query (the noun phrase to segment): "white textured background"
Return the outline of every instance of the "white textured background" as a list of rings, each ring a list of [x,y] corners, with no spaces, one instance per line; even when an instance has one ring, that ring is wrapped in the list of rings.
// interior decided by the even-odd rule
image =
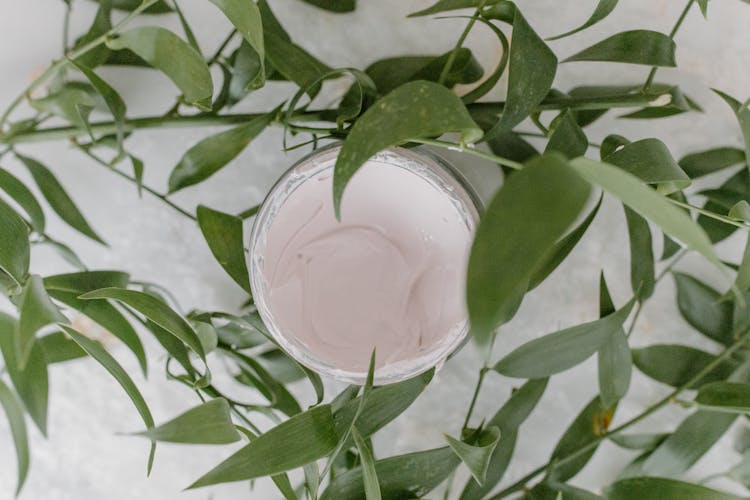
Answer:
[[[139,418],[121,389],[91,360],[52,367],[49,436],[47,441],[31,428],[32,469],[21,499],[192,499],[275,498],[274,489],[262,479],[252,494],[245,483],[186,493],[179,491],[231,452],[231,448],[160,445],[151,479],[144,478],[147,442],[117,434],[139,429]],[[176,293],[184,307],[234,309],[243,297],[214,261],[195,226],[148,196],[139,201],[133,188],[60,142],[19,147],[20,151],[39,158],[54,170],[97,230],[112,245],[109,251],[84,239],[53,219],[49,232],[73,244],[92,268],[121,268],[137,277],[161,283]],[[750,7],[737,0],[711,1],[708,22],[693,8],[677,38],[679,70],[661,70],[657,79],[680,83],[708,112],[704,115],[691,114],[654,122],[601,120],[587,130],[591,140],[600,140],[608,133],[621,133],[632,140],[656,135],[667,143],[676,155],[719,145],[740,145],[741,138],[731,111],[707,89],[716,86],[742,99],[750,97],[749,36]],[[271,5],[294,39],[332,66],[362,66],[381,57],[410,53],[439,54],[453,46],[465,20],[405,19],[407,13],[430,5],[433,0],[361,0],[356,14],[332,15],[293,0],[272,0]],[[622,210],[608,200],[581,244],[549,281],[528,296],[515,320],[504,328],[498,340],[494,359],[535,336],[595,318],[598,272],[605,271],[617,304],[630,298],[627,241]],[[447,364],[417,403],[375,441],[378,456],[441,445],[441,434],[458,432],[481,361],[470,346]],[[0,19],[0,101],[3,107],[53,58],[59,57],[63,9],[61,0],[3,1]],[[175,197],[186,208],[200,202],[231,213],[258,203],[277,176],[302,153],[280,153],[280,130],[266,131],[239,159],[210,180]],[[506,483],[546,461],[558,437],[576,413],[597,391],[595,364],[592,360],[551,381],[544,401],[525,424]],[[685,2],[674,0],[630,0],[622,4],[605,22],[579,35],[552,44],[560,59],[614,32],[642,27],[668,32]],[[161,190],[173,165],[190,145],[213,129],[146,131],[129,139],[129,148],[146,161],[146,183]],[[641,345],[659,341],[684,342],[713,348],[681,320],[674,304],[674,286],[667,278],[646,307],[632,342]],[[152,71],[106,68],[102,73],[125,96],[131,116],[159,113],[177,93],[169,81]],[[152,354],[149,383],[137,375],[137,365],[129,352],[115,345],[114,353],[135,377],[159,423],[198,402],[186,388],[163,380],[163,359]],[[592,10],[596,0],[520,0],[525,15],[540,34],[550,36],[579,25]],[[560,66],[555,86],[564,90],[578,84],[642,83],[648,69],[635,66],[574,63]],[[228,23],[210,3],[201,0],[181,1],[205,51],[211,52],[228,30]],[[632,455],[605,443],[575,483],[595,489],[611,480]],[[666,393],[666,389],[635,373],[628,400],[619,407],[616,422],[630,417]],[[15,481],[15,458],[5,419],[0,417],[0,499],[11,499]],[[490,374],[476,411],[477,420],[496,411],[517,382]],[[490,195],[501,180],[491,165],[456,155],[449,155],[479,186],[484,195]],[[727,468],[736,458],[729,435],[692,470],[695,478]],[[291,93],[291,85],[274,83],[236,106],[238,111],[265,110]],[[479,25],[466,42],[487,67],[493,67],[499,55],[493,35]],[[48,274],[69,269],[51,253],[40,251],[33,254],[33,272]],[[725,285],[698,258],[689,257],[679,266],[720,287]],[[91,2],[76,0],[72,33],[86,29],[95,9]],[[672,429],[680,412],[673,409],[652,417],[648,429]],[[722,255],[737,261],[742,241],[736,236],[720,246]],[[179,32],[176,19],[159,16],[139,22],[166,23]],[[6,158],[2,166],[22,176],[21,166]],[[304,384],[297,391],[308,398]],[[502,98],[502,88],[490,97]]]

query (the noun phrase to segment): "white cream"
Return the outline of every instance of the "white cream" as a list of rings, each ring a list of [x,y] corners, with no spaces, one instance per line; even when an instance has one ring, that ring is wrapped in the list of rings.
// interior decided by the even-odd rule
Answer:
[[[464,276],[476,214],[475,209],[463,187],[433,160],[402,149],[381,154],[367,162],[348,184],[343,198],[341,222],[335,220],[332,201],[332,178],[337,148],[300,164],[281,181],[262,208],[253,239],[253,289],[260,313],[282,345],[305,364],[348,380],[360,381],[366,372],[373,347],[377,353],[377,378],[381,383],[410,376],[443,361],[460,343],[466,332],[467,317],[464,299]]]

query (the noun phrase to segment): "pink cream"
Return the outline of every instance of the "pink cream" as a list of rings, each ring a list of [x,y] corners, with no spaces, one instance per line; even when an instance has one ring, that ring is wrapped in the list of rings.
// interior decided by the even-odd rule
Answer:
[[[367,162],[348,184],[343,198],[341,222],[335,220],[332,201],[332,175],[338,148],[331,148],[301,162],[281,179],[262,208],[253,236],[253,289],[259,311],[275,337],[295,358],[314,369],[348,381],[361,381],[366,373],[372,349],[376,348],[376,378],[380,384],[400,380],[440,363],[462,343],[468,325],[464,297],[464,275],[477,211],[465,189],[442,165],[429,156],[401,149],[384,152]]]

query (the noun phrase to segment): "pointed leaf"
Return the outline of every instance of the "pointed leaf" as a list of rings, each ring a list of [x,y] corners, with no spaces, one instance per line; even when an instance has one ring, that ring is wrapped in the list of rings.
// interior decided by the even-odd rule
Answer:
[[[679,164],[683,171],[692,179],[707,175],[726,168],[746,162],[744,151],[736,148],[726,147],[722,147],[687,155],[680,160]]]
[[[382,500],[379,482],[375,465],[375,460],[372,451],[364,439],[355,428],[352,433],[356,446],[359,452],[362,468],[363,480],[366,500]]]
[[[216,398],[193,408],[165,423],[138,434],[155,441],[195,444],[227,444],[240,440],[240,435],[233,424],[231,418],[229,405],[225,399]]]
[[[731,382],[715,382],[701,387],[694,401],[702,408],[731,413],[750,413],[750,384]]]
[[[259,66],[259,70],[253,81],[253,86],[258,87],[262,86],[265,79],[265,70],[263,61],[265,60],[264,38],[262,21],[260,11],[256,3],[252,1],[234,0],[211,0],[211,2],[221,9],[224,14],[228,18],[252,49],[258,56]]]
[[[743,103],[724,93],[715,89],[714,92],[718,94],[731,108],[735,114],[740,126],[741,131],[745,142],[745,157],[750,159],[750,100],[748,100]]]
[[[654,345],[643,348],[632,350],[633,361],[636,367],[642,372],[653,379],[673,387],[680,387],[687,383],[697,375],[707,366],[715,360],[715,355],[691,347],[679,345]],[[707,383],[724,380],[737,368],[736,362],[726,361],[717,367],[699,381],[691,386],[691,388],[698,388]]]
[[[53,290],[80,294],[102,288],[112,287],[123,288],[127,286],[129,282],[129,275],[121,271],[96,270],[98,271],[86,271],[54,275],[44,278],[44,286],[49,290]]]
[[[609,500],[631,500],[636,498],[642,500],[741,500],[743,497],[725,493],[702,486],[685,482],[670,479],[649,477],[640,477],[620,480],[607,489],[605,497]]]
[[[248,272],[244,250],[243,237],[243,224],[240,218],[211,209],[200,205],[197,210],[198,223],[205,239],[214,256],[231,278],[246,291],[251,294]]]
[[[626,144],[612,153],[602,156],[602,161],[615,165],[632,174],[649,184],[658,184],[658,191],[665,194],[690,187],[691,181],[673,158],[665,144],[656,139],[645,139]]]
[[[579,61],[606,61],[654,66],[675,67],[675,43],[669,36],[657,32],[646,30],[633,30],[616,34],[570,57],[562,62]]]
[[[750,222],[750,203],[744,200],[742,200],[732,206],[732,207],[729,211],[728,216],[733,219],[746,222]]]
[[[483,485],[486,477],[492,455],[501,437],[500,431],[498,427],[489,427],[485,433],[480,437],[479,441],[475,446],[456,439],[445,434],[445,438],[451,448],[467,467],[478,484]]]
[[[101,4],[110,3],[113,8],[131,12],[137,8],[140,7],[143,2],[142,0],[94,0]],[[146,14],[160,14],[173,12],[172,10],[164,1],[160,0],[152,5],[143,12]]]
[[[82,72],[104,100],[114,119],[119,147],[121,148],[124,137],[124,123],[126,112],[126,106],[122,98],[109,84],[96,74],[93,70],[74,60],[70,61],[78,70]]]
[[[29,269],[30,249],[28,229],[22,218],[7,204],[0,200],[0,232],[3,236],[0,240],[0,270],[6,273],[19,285],[24,282]]]
[[[75,342],[62,332],[53,332],[38,339],[37,344],[41,347],[47,364],[52,364],[59,363],[86,357],[87,353],[82,349]],[[35,353],[32,351],[32,359]],[[31,363],[27,364],[28,367]]]
[[[24,211],[29,216],[32,228],[39,234],[44,233],[45,225],[45,218],[44,213],[35,196],[21,181],[4,169],[0,168],[0,189],[9,195]]]
[[[7,416],[16,451],[18,473],[17,474],[18,478],[16,490],[16,496],[20,492],[25,482],[29,466],[29,449],[27,432],[24,417],[23,410],[17,398],[4,382],[0,379],[0,404],[3,408]]]
[[[603,344],[598,353],[598,376],[601,400],[603,405],[608,408],[612,407],[627,393],[630,383],[632,372],[632,359],[624,329],[620,328]],[[614,308],[605,279],[602,272],[600,280],[600,318],[613,313]]]
[[[615,8],[617,6],[618,0],[599,0],[599,1],[594,11],[585,23],[578,27],[572,30],[556,36],[546,39],[549,40],[556,40],[575,34],[588,28],[596,24],[606,18]]]
[[[574,112],[568,109],[561,114],[553,123],[550,138],[545,150],[545,152],[557,151],[569,158],[573,158],[583,155],[588,148],[588,141],[583,131],[577,123],[575,119]]]
[[[307,3],[328,11],[338,13],[345,13],[354,11],[356,8],[356,0],[302,0]]]
[[[674,276],[677,289],[677,302],[680,312],[685,320],[698,331],[710,338],[726,346],[730,345],[734,342],[732,326],[733,316],[733,303],[723,300],[720,293],[690,275],[674,272]]]
[[[631,287],[639,300],[646,300],[653,294],[655,286],[655,269],[652,236],[648,222],[636,212],[624,205],[629,238]]]
[[[501,0],[488,0],[484,2],[480,0],[438,0],[435,4],[425,9],[409,14],[408,17],[419,17],[454,10],[473,8],[477,8],[481,4],[488,6],[497,3]]]
[[[37,334],[43,327],[60,322],[67,323],[67,319],[51,301],[44,287],[42,278],[36,275],[32,275],[25,284],[19,300],[20,317],[15,332],[17,361],[19,369],[24,369],[31,353]]]

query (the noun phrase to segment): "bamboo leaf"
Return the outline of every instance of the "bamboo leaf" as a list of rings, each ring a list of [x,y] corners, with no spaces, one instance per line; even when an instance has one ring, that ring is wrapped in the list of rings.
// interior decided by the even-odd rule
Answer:
[[[685,482],[670,479],[650,477],[639,477],[620,480],[607,489],[605,497],[609,500],[630,500],[636,498],[643,500],[741,500],[743,497],[725,493],[702,486]]]
[[[690,275],[674,272],[674,276],[677,289],[677,302],[680,312],[685,320],[698,331],[708,337],[726,346],[734,342],[732,325],[733,319],[733,303],[723,300],[720,293]]]
[[[205,239],[218,262],[237,284],[250,294],[252,293],[250,286],[249,277],[244,251],[242,219],[231,215],[216,211],[202,205],[197,208],[198,223]]]
[[[746,160],[744,151],[736,148],[728,147],[721,147],[687,155],[680,160],[679,164],[683,171],[692,179],[707,175],[738,164],[744,163]]]
[[[479,438],[478,442],[474,445],[458,440],[448,435],[444,435],[450,447],[467,467],[478,484],[483,485],[486,477],[492,455],[501,437],[500,431],[498,427],[489,427]]]
[[[600,392],[600,396],[603,406],[611,408],[627,393],[630,383],[632,372],[632,359],[624,329],[620,327],[601,347],[598,353],[598,376]],[[603,273],[600,276],[600,317],[605,317],[613,312],[614,308]]]
[[[615,8],[617,6],[618,0],[599,0],[599,1],[594,11],[584,24],[574,29],[564,33],[549,38],[546,40],[556,40],[575,34],[588,28],[596,24],[606,18]]]
[[[346,13],[354,11],[356,8],[356,0],[302,0],[309,4],[331,12],[340,13]]]
[[[715,355],[691,347],[680,345],[654,345],[643,348],[632,350],[633,361],[636,367],[646,375],[653,379],[673,387],[679,387],[687,383],[696,376],[707,366],[715,360]],[[700,380],[690,387],[694,389],[711,382],[725,380],[738,367],[734,361],[728,361],[721,364]]]
[[[629,237],[631,288],[639,300],[646,300],[653,294],[656,283],[652,236],[648,222],[633,210],[624,206]]]
[[[615,165],[632,174],[649,184],[657,184],[658,191],[663,194],[669,194],[675,191],[684,189],[690,186],[691,181],[673,158],[665,144],[656,139],[645,139],[631,143],[628,143],[610,154],[602,154],[602,161]]]
[[[111,3],[111,6],[116,9],[127,11],[132,11],[139,7],[144,2],[141,0],[94,0],[103,5]],[[163,14],[172,12],[172,10],[165,1],[160,0],[152,5],[143,12],[147,14]]]
[[[252,87],[258,88],[263,85],[265,78],[265,69],[264,65],[265,55],[263,28],[262,20],[260,11],[256,3],[252,1],[234,0],[212,0],[210,1],[220,8],[225,15],[232,23],[247,43],[258,56],[259,66],[258,71],[250,83]]]
[[[23,410],[17,398],[4,382],[0,379],[0,402],[7,416],[16,451],[18,475],[16,491],[16,495],[19,494],[25,482],[28,472],[30,456],[29,449],[27,432],[24,417]]]
[[[67,319],[51,301],[44,287],[42,278],[33,274],[26,282],[20,295],[19,304],[20,316],[15,331],[16,357],[19,369],[24,369],[29,359],[38,332],[46,326],[56,323],[68,323]]]
[[[45,215],[34,194],[18,179],[6,170],[0,168],[0,189],[10,196],[25,212],[29,216],[32,228],[39,234],[44,233],[45,227]]]
[[[364,487],[366,500],[382,500],[379,482],[375,465],[375,460],[372,451],[364,439],[355,428],[352,433],[355,443],[360,455],[360,459],[362,463],[362,470]]]
[[[0,232],[3,236],[0,240],[0,269],[13,279],[18,286],[25,281],[29,269],[30,253],[29,235],[27,227],[22,218],[7,204],[0,200]]]
[[[409,14],[408,17],[418,17],[430,15],[453,10],[476,8],[481,4],[481,0],[438,0],[435,4],[425,9]],[[497,3],[501,0],[488,0],[482,3],[486,6],[487,6]]]
[[[750,384],[731,382],[714,382],[714,383],[703,385],[694,400],[701,408],[723,412],[744,414],[750,412]]]
[[[59,363],[86,357],[87,353],[63,332],[54,332],[40,338],[37,343],[41,348],[44,354],[44,358],[48,364],[52,364]],[[32,351],[31,359],[34,357],[34,352]]]
[[[570,158],[578,157],[584,154],[588,148],[588,140],[580,126],[576,123],[574,112],[569,109],[559,115],[559,116],[553,123],[551,130],[551,135],[544,152],[557,151]]]
[[[714,89],[714,92],[722,98],[730,107],[734,113],[739,123],[741,132],[743,136],[745,144],[745,157],[750,159],[750,99],[743,103],[724,93],[718,90]]]
[[[676,67],[675,50],[676,46],[673,40],[666,35],[654,31],[644,30],[633,30],[616,34],[570,57],[562,62],[581,61],[605,61],[667,67]]]
[[[226,444],[238,441],[241,437],[232,422],[230,414],[230,406],[224,398],[217,398],[204,403],[189,410],[169,421],[156,427],[151,428],[137,434],[148,438],[152,441],[158,441],[176,443],[201,444]]]

